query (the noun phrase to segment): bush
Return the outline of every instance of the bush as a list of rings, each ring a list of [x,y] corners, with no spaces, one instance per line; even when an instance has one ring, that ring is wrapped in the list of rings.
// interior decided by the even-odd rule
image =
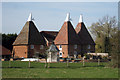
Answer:
[[[96,58],[98,59],[102,59],[102,56],[100,55]]]
[[[90,55],[86,55],[86,59],[90,59]]]
[[[104,56],[103,59],[108,59],[108,57],[106,56]]]
[[[107,67],[118,68],[118,53],[111,53],[112,58],[110,62],[108,63]]]
[[[74,58],[71,58],[71,60],[74,60]]]

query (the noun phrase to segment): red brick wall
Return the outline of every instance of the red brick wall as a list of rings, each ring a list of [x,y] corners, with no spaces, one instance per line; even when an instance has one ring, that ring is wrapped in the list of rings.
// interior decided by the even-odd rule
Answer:
[[[14,54],[14,58],[21,58],[22,57],[27,58],[28,46],[13,46]]]
[[[83,46],[83,50],[81,50],[85,53],[89,52],[89,51],[93,53],[94,51],[95,53],[95,45],[89,45],[91,46],[89,50],[88,47],[88,45],[83,45],[82,48]]]
[[[29,57],[33,57],[36,52],[37,52],[41,54],[45,53],[45,47],[44,45],[44,49],[40,49],[40,45],[34,45],[34,49],[30,49],[30,46],[26,46],[22,45],[24,46],[20,45],[22,46],[13,46],[14,53],[15,53],[14,57],[18,57],[19,58],[24,57],[25,58]],[[88,45],[86,45],[82,46],[83,50],[81,52],[81,45],[77,45],[77,49],[74,49],[74,45],[62,45],[62,50],[61,50],[63,58],[65,58],[69,55],[68,54],[73,56],[74,55],[74,51],[77,51],[78,54],[85,53],[89,52],[87,51],[94,52],[95,52],[95,45],[91,45],[91,47],[92,48],[88,49]],[[56,45],[58,49],[59,49],[59,45]]]
[[[69,53],[69,56],[74,56],[74,51],[75,51],[79,54],[81,55],[83,53],[87,53],[88,51],[93,52],[95,52],[95,45],[91,45],[90,49],[88,49],[88,45],[82,45],[84,46],[78,45],[77,44],[77,49],[74,49],[74,45],[62,45],[62,51],[61,49],[62,55],[62,57],[65,58],[68,56]],[[59,49],[59,45],[56,45],[58,49]]]
[[[69,53],[70,55],[74,55],[74,51],[75,51],[79,54],[81,54],[81,46],[79,45],[77,45],[77,49],[74,48],[74,45],[69,45]]]
[[[25,57],[23,58],[33,57],[36,52],[40,53],[41,54],[45,52],[45,45],[43,49],[40,49],[40,45],[34,45],[34,49],[31,49],[29,44],[29,46],[26,46],[22,45],[24,46],[21,45],[19,46],[13,46],[14,58],[18,58]]]
[[[62,50],[59,51],[62,52],[62,57],[65,58],[68,56],[68,45],[62,45]],[[59,45],[56,45],[58,49],[59,49]]]
[[[74,55],[74,51],[78,51],[76,52],[80,54],[81,52],[81,46],[79,45],[77,45],[77,49],[74,49],[74,45],[62,45],[62,51],[61,49],[62,53],[62,57],[64,58],[68,57],[68,54],[72,56]],[[59,45],[56,45],[58,49],[59,49]]]
[[[36,54],[34,53],[40,53],[41,54],[45,53],[45,45],[43,49],[40,49],[40,45],[34,45],[34,49],[31,49],[29,45],[29,51],[28,52],[29,56],[27,57],[32,57]]]
[[[63,57],[64,58],[68,57],[68,45],[62,45],[62,49]]]

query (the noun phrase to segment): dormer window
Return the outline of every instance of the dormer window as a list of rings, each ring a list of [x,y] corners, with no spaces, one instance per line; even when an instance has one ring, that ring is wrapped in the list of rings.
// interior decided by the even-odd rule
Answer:
[[[30,45],[30,49],[34,49],[34,45]]]

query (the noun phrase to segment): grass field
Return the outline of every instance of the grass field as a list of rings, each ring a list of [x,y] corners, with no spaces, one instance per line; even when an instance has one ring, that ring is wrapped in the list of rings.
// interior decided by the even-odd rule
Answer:
[[[96,62],[91,62],[91,63],[89,62],[85,63],[85,67],[82,66],[82,63],[69,63],[69,67],[66,66],[66,63],[52,63],[50,64],[50,68],[44,68],[44,63],[35,62],[31,62],[31,68],[28,68],[28,62],[24,62],[16,61],[11,62],[11,68],[9,68],[8,61],[3,61],[2,64],[2,77],[5,78],[118,78],[118,69],[116,68],[107,68],[104,66],[108,63],[101,63],[98,67]]]

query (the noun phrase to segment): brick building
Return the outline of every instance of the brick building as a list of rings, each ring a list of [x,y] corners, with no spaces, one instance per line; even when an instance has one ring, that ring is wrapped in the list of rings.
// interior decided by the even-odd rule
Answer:
[[[75,57],[79,54],[81,53],[81,48],[79,36],[77,35],[73,27],[73,26],[70,21],[70,14],[68,13],[65,21],[63,25],[62,26],[62,27],[59,32],[54,41],[54,42],[59,50],[60,50],[59,55],[61,57],[65,58],[73,56]]]
[[[1,45],[0,46],[0,58],[1,56],[3,60],[4,59],[9,60],[11,58],[12,54],[10,50]]]
[[[83,21],[83,18],[81,14],[80,16],[79,23],[77,25],[75,29],[76,33],[78,34],[79,38],[81,41],[81,50],[82,54],[87,53],[94,53],[95,51],[95,43],[87,29]]]
[[[72,24],[70,20],[70,14],[68,13],[66,18],[64,22],[64,23],[59,31],[60,32],[54,31],[43,31],[39,32],[36,27],[33,21],[32,22],[32,17],[31,13],[30,15],[27,22],[26,23],[18,36],[13,44],[13,54],[14,58],[20,58],[24,57],[25,58],[32,57],[36,57],[40,56],[41,53],[45,53],[46,47],[50,46],[53,42],[54,42],[57,47],[60,51],[59,52],[59,57],[65,58],[69,57],[75,57],[75,58],[79,55],[83,55],[85,53],[95,52],[95,43],[92,38],[87,29],[83,21],[82,16],[81,14],[80,16],[79,23],[77,25],[75,29],[74,29]]]
[[[32,57],[36,57],[41,56],[38,54],[43,53],[45,52],[46,42],[44,38],[41,33],[40,34],[34,23],[32,20],[32,14],[30,14],[30,15],[27,22],[26,23],[21,31],[13,44],[13,57],[16,58],[20,58],[24,57],[25,58]]]

